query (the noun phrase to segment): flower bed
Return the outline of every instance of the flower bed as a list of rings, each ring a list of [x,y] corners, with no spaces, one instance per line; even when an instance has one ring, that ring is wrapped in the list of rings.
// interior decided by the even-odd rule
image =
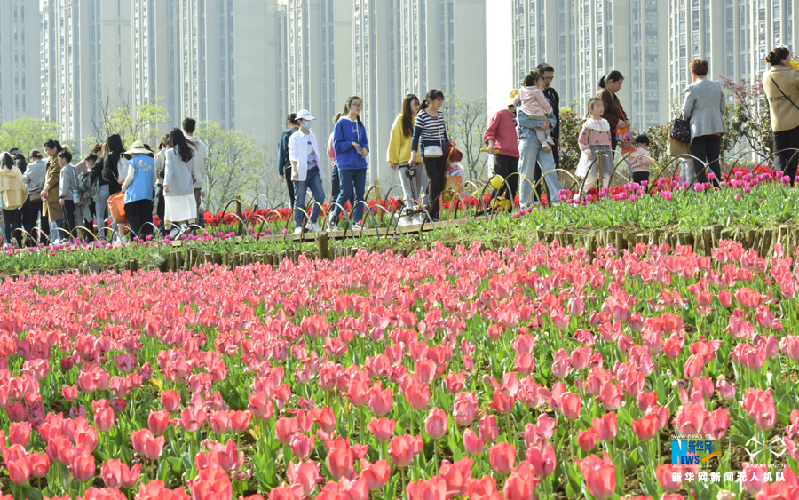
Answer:
[[[504,498],[609,498],[617,495],[711,499],[724,490],[761,499],[796,497],[797,491],[795,436],[799,427],[795,386],[799,348],[793,333],[797,318],[796,279],[793,258],[780,256],[768,262],[737,244],[725,241],[707,257],[642,244],[622,254],[600,248],[592,261],[584,251],[541,245],[486,251],[479,245],[451,250],[440,245],[407,258],[390,253],[362,253],[332,261],[303,259],[274,266],[252,265],[231,270],[206,265],[184,273],[139,273],[34,277],[0,283],[0,292],[13,306],[0,320],[2,429],[7,440],[3,458],[14,498],[70,496],[88,498],[158,497],[229,498],[260,494],[273,500],[311,495],[320,498],[429,498],[435,495]],[[760,451],[751,440],[774,442],[774,453]]]

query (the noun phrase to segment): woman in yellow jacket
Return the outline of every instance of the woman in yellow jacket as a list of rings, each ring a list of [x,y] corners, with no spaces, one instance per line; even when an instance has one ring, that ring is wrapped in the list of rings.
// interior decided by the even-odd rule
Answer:
[[[0,194],[2,197],[4,224],[4,232],[6,243],[11,244],[16,241],[18,248],[21,244],[22,239],[21,226],[21,208],[28,197],[26,186],[22,179],[22,173],[14,164],[13,160],[10,154],[4,152],[0,158]]]
[[[395,119],[392,129],[387,158],[388,163],[393,171],[399,171],[399,176],[402,188],[406,212],[414,209],[423,190],[426,189],[427,179],[423,168],[416,167],[410,168],[409,163],[416,116],[420,108],[420,100],[413,94],[408,94],[405,98],[402,105],[402,113]],[[415,200],[411,187],[412,178],[415,185]]]

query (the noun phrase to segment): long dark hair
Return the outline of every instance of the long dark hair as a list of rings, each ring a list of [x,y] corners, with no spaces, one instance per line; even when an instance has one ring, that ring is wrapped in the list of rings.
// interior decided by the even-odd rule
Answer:
[[[3,168],[10,170],[13,169],[14,163],[13,164],[13,159],[10,153],[3,152],[2,155],[2,164]]]
[[[624,79],[624,78],[621,72],[617,70],[612,70],[608,75],[601,77],[598,83],[599,88],[605,89],[608,82],[616,82]]]
[[[107,137],[104,163],[102,173],[102,177],[107,180],[115,179],[118,173],[117,165],[125,149],[120,134],[113,134]]]
[[[403,133],[406,138],[413,136],[415,123],[415,117],[412,110],[412,105],[414,101],[419,102],[418,97],[414,94],[407,94],[403,101],[402,108],[402,129]]]
[[[173,128],[170,132],[170,142],[183,162],[187,163],[191,160],[194,154],[194,150],[189,145],[183,132],[178,128]]]
[[[348,96],[342,115],[349,115],[350,111],[350,108],[353,100],[358,99],[360,102],[362,107],[363,105],[363,100],[358,96],[354,95],[349,97]],[[357,123],[362,124],[360,116],[360,112],[357,118]]]
[[[445,97],[444,93],[439,90],[433,89],[427,92],[424,102],[421,105],[421,109],[425,109],[430,106],[430,101],[437,99],[444,99]]]
[[[773,66],[779,66],[783,59],[789,58],[790,54],[788,49],[785,45],[776,47],[770,51],[765,60]]]
[[[54,139],[48,139],[44,144],[45,149],[46,148],[55,149],[57,153],[56,154],[62,150],[62,147],[58,141]]]

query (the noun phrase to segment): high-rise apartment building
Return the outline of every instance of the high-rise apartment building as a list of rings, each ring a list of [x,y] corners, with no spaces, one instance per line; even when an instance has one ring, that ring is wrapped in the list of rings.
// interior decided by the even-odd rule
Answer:
[[[514,76],[517,86],[522,84],[525,74],[544,61],[555,68],[554,88],[559,92],[562,106],[576,105],[578,114],[584,113],[587,100],[596,95],[600,78],[616,68],[625,76],[624,86],[618,95],[634,126],[641,129],[664,122],[668,116],[667,81],[668,59],[666,55],[668,38],[665,24],[657,21],[665,18],[668,12],[666,2],[654,0],[514,0],[514,32],[513,36]]]
[[[383,185],[396,185],[395,174],[387,167],[386,156],[393,121],[401,111],[401,102],[408,92],[416,93],[422,100],[429,89],[436,89],[474,99],[484,98],[487,93],[487,36],[485,18],[486,0],[393,0],[385,3],[374,0],[354,0],[354,9],[352,62],[355,93],[363,98],[362,118],[367,128],[371,147],[369,158],[371,179],[384,179]],[[455,109],[448,109],[445,101],[445,110],[451,115]]]
[[[8,0],[0,3],[0,19],[3,19],[3,27],[0,31],[0,123],[13,120],[22,116],[41,117],[40,99],[41,91],[40,75],[41,69],[39,54],[39,0]]]
[[[127,98],[132,70],[130,23],[131,15],[130,0],[114,2],[95,0],[73,0],[69,1],[41,0],[41,106],[43,118],[47,121],[61,124],[61,139],[72,140],[77,146],[83,137],[97,133],[97,125],[102,119],[103,106],[107,103],[113,106],[118,100]]]
[[[766,69],[765,56],[775,45],[786,44],[796,51],[796,28],[799,24],[799,9],[793,0],[669,0],[669,53],[674,54],[669,66],[669,89],[672,100],[681,100],[685,86],[692,82],[688,63],[695,58],[707,59],[710,66],[709,78],[716,79],[726,77],[737,83],[743,80],[754,81],[755,77]]]

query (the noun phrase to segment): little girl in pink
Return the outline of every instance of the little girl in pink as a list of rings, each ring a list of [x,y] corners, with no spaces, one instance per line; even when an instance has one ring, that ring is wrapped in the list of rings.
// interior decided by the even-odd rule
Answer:
[[[596,183],[598,177],[596,165],[598,158],[602,157],[603,181],[603,187],[609,187],[613,170],[614,170],[611,132],[609,123],[601,117],[604,112],[604,105],[601,99],[593,98],[588,101],[588,109],[590,116],[583,124],[578,140],[579,147],[582,151],[581,158],[577,166],[576,176],[581,179],[585,179],[583,186],[584,191],[590,188]]]
[[[523,87],[519,89],[518,94],[515,98],[513,104],[518,108],[517,119],[519,127],[519,139],[526,139],[529,135],[528,131],[534,131],[545,152],[551,152],[554,142],[550,135],[552,129],[557,123],[552,112],[552,106],[539,87],[543,84],[543,76],[534,70],[526,75]]]

